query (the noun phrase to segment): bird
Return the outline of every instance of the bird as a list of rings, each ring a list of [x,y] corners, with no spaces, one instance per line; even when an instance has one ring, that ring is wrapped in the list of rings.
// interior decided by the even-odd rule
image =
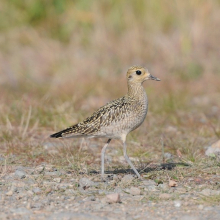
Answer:
[[[104,146],[101,151],[101,175],[104,179],[104,165],[105,151],[109,144],[112,139],[118,139],[122,141],[123,145],[123,151],[124,157],[139,179],[141,177],[139,173],[132,163],[127,154],[127,149],[126,138],[129,133],[137,128],[142,124],[146,117],[148,109],[148,100],[147,95],[143,86],[143,82],[147,80],[151,80],[160,81],[160,79],[151,75],[148,70],[143,67],[137,66],[133,66],[128,69],[126,76],[128,90],[126,95],[122,97],[115,100],[109,102],[105,105],[101,107],[90,116],[81,122],[67,128],[49,136],[52,138],[108,138],[107,142]]]

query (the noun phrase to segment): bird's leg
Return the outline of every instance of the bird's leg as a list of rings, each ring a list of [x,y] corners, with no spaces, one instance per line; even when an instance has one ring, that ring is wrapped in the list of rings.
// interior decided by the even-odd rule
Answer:
[[[105,152],[106,149],[111,140],[112,139],[108,139],[107,143],[106,143],[102,149],[101,154],[101,175],[103,179],[104,176],[104,166]]]
[[[138,172],[130,160],[127,154],[127,150],[126,149],[127,147],[125,142],[123,142],[123,148],[124,156],[126,160],[129,164],[135,173],[138,177],[139,178],[141,178],[140,174]]]
[[[83,151],[82,150],[82,148],[85,141],[86,144],[85,138],[82,138],[79,149],[79,152]]]

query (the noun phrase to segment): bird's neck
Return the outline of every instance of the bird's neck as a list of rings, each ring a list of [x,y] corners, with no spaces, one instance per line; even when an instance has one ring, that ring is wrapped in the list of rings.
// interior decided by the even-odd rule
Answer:
[[[146,93],[144,88],[141,83],[128,83],[128,91],[127,96],[130,98],[141,101],[145,101],[147,97],[146,98]]]

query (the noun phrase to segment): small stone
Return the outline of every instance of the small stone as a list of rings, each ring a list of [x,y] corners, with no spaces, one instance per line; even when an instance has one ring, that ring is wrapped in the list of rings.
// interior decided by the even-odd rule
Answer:
[[[2,195],[0,197],[0,202],[4,202],[5,201],[5,197],[6,196]],[[0,217],[0,219],[1,219],[1,218]]]
[[[41,193],[41,189],[38,187],[34,188],[33,189],[32,191],[34,192],[32,193],[39,194]]]
[[[145,180],[141,182],[143,183],[142,184],[146,186],[153,185],[155,186],[156,184],[156,182],[152,180]],[[160,185],[161,185],[161,184],[160,183]]]
[[[78,193],[73,189],[67,189],[65,192],[65,194],[70,195],[74,195]]]
[[[30,190],[28,190],[27,193],[28,196],[32,196],[34,193]]]
[[[10,210],[12,211],[14,215],[26,215],[31,214],[31,211],[25,208],[21,207],[22,208],[12,209]]]
[[[148,185],[143,189],[146,191],[156,191],[156,186],[154,185]]]
[[[120,203],[121,202],[120,195],[119,193],[115,193],[111,194],[108,194],[106,197],[106,202],[110,204],[113,203]]]
[[[31,208],[34,208],[39,209],[43,207],[43,204],[41,203],[35,203],[31,205]]]
[[[178,208],[181,207],[181,201],[177,200],[175,201],[174,202],[174,206]]]
[[[31,209],[31,203],[28,202],[26,206],[27,209]]]
[[[26,177],[26,173],[24,171],[20,170],[16,170],[15,172],[15,176],[20,177],[18,178],[22,179]]]
[[[136,195],[140,195],[141,194],[141,190],[139,188],[135,187],[131,187],[129,191],[131,195],[136,196]]]
[[[0,161],[5,161],[5,158],[4,158],[0,156]]]
[[[81,178],[79,181],[79,184],[80,188],[84,189],[84,190],[92,186],[98,185],[97,184],[89,179],[84,177],[85,178]]]
[[[164,184],[159,184],[158,187],[159,188],[163,190],[168,190],[169,189],[169,185],[166,183],[162,183]]]
[[[173,180],[169,180],[169,185],[170,187],[174,187],[178,186],[177,182]]]
[[[0,218],[1,220],[5,220],[9,219],[6,213],[0,213]]]
[[[171,198],[171,195],[167,193],[163,193],[159,195],[160,200],[161,199],[163,199],[167,200]]]
[[[38,173],[42,173],[45,169],[45,166],[41,165],[35,168],[35,169]]]
[[[35,202],[39,200],[39,195],[38,197],[37,195],[33,197],[33,201],[35,201]]]
[[[209,206],[207,207],[206,208],[205,206],[204,211],[212,211],[213,209],[213,207]]]
[[[174,132],[176,133],[178,131],[176,127],[172,126],[168,126],[166,129],[167,132],[175,133]]]
[[[210,196],[211,194],[211,190],[207,188],[208,189],[204,189],[199,193],[205,196]]]
[[[58,148],[59,146],[60,148],[60,144],[50,142],[47,142],[43,143],[43,145],[44,149],[48,151],[48,153],[53,154],[58,154],[59,153]]]
[[[198,177],[194,179],[194,182],[198,185],[200,185],[204,183],[206,181],[203,179]]]
[[[105,205],[106,201],[101,200],[101,204],[100,202],[94,205],[93,208],[95,210],[101,210]]]
[[[164,158],[167,159],[172,159],[173,155],[170,153],[166,153],[168,152],[164,153]]]
[[[90,198],[89,196],[89,200],[92,201],[96,201],[96,200],[95,196],[91,196]]]
[[[211,196],[215,196],[213,195],[219,196],[220,194],[220,190],[211,190]]]
[[[13,195],[13,191],[11,190],[7,192],[6,195],[8,196],[12,196]]]
[[[49,186],[45,191],[46,194],[49,194],[52,190],[51,186],[50,188]]]
[[[134,177],[130,174],[126,175],[121,179],[121,181],[124,185],[125,184],[129,184],[133,181]]]
[[[60,172],[56,171],[52,171],[54,172],[45,172],[45,176],[59,176],[60,174]]]
[[[218,140],[218,141],[214,143],[210,146],[208,147],[205,153],[205,155],[209,156],[213,156],[217,154],[220,154],[220,140]]]
[[[204,206],[200,204],[198,207],[198,209],[202,210],[204,207]]]
[[[105,190],[98,190],[98,193],[101,195],[107,195],[109,192]]]
[[[113,180],[118,181],[120,177],[119,175],[115,174],[113,176]]]
[[[177,187],[176,190],[176,192],[181,193],[186,193],[188,191],[183,187]]]
[[[122,193],[123,189],[122,191],[122,188],[118,187],[116,188],[115,188],[114,192],[117,193]]]
[[[198,216],[184,215],[178,219],[183,220],[200,220],[202,219]]]
[[[61,178],[54,178],[53,181],[59,183],[61,182]]]
[[[60,211],[62,212],[56,213],[55,213],[49,216],[48,220],[54,220],[58,219],[67,220],[74,220],[72,219],[77,220],[104,220],[108,219],[104,217],[100,217],[98,216],[92,215],[85,213],[68,212]]]

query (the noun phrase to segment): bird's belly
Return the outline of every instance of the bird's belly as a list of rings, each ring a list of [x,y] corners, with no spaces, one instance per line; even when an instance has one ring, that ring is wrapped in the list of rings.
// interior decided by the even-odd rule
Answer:
[[[147,114],[147,108],[143,108],[141,112],[133,112],[127,115],[124,115],[120,120],[116,120],[111,123],[111,125],[105,126],[101,128],[101,133],[102,133],[109,137],[116,138],[120,138],[122,133],[127,135],[127,134],[132,131],[139,127],[143,122]]]

